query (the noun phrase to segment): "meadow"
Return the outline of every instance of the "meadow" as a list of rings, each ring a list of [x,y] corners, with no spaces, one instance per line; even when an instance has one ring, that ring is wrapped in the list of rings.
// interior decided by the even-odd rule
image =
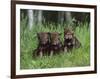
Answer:
[[[62,33],[61,36],[61,40],[63,44],[64,37],[63,33],[64,31],[64,27],[68,27],[67,26],[63,26],[59,24],[56,26],[52,24],[45,25],[41,24],[37,25],[33,25],[32,29],[30,30],[29,30],[25,20],[24,18],[21,22],[20,27],[21,25],[20,34],[20,68],[23,69],[34,69],[55,68],[73,67],[78,67],[89,66],[90,64],[90,31],[89,24],[87,22],[79,24],[76,28],[75,26],[74,33],[75,31],[75,36],[78,38],[82,45],[81,47],[77,49],[73,49],[72,51],[64,53],[62,52],[59,54],[52,56],[53,57],[48,56],[44,56],[41,58],[33,56],[34,51],[37,47],[38,43],[37,34],[39,32],[57,32]]]

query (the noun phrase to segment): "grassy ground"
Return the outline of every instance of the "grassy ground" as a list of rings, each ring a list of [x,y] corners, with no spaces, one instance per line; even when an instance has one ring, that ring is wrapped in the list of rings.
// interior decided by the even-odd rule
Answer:
[[[82,45],[82,47],[77,49],[74,49],[70,52],[66,52],[65,55],[62,51],[61,54],[55,55],[51,57],[47,56],[45,56],[42,58],[38,58],[32,57],[33,50],[36,49],[36,48],[38,44],[37,33],[42,31],[49,32],[56,32],[54,31],[61,33],[62,33],[61,38],[62,42],[63,42],[63,29],[65,28],[60,25],[57,26],[57,27],[51,24],[47,26],[38,25],[36,26],[34,25],[31,31],[26,28],[27,27],[25,23],[23,22],[25,21],[21,22],[21,28],[20,33],[21,31],[20,36],[21,36],[20,43],[21,43],[20,48],[21,49],[20,52],[21,53],[20,56],[21,60],[20,58],[20,65],[21,69],[30,69],[49,68],[53,68],[70,67],[74,67],[85,66],[89,66],[90,64],[90,30],[86,27],[89,27],[87,23],[82,24],[76,27],[75,32],[75,34],[80,41]]]

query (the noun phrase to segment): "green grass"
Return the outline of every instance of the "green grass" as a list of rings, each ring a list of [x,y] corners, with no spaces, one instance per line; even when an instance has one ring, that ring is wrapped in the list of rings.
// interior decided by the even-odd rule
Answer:
[[[38,44],[37,33],[40,32],[57,32],[62,33],[61,37],[62,43],[64,39],[63,38],[63,33],[64,27],[60,25],[59,25],[56,27],[55,25],[49,24],[48,26],[40,25],[41,26],[37,25],[33,25],[33,29],[32,27],[31,31],[29,30],[27,25],[26,24],[24,19],[22,22],[21,20],[21,27],[20,34],[21,38],[20,41],[20,65],[21,69],[32,69],[49,68],[53,68],[70,67],[76,67],[89,66],[90,64],[90,33],[89,24],[85,23],[80,25],[76,27],[74,31],[76,36],[80,41],[82,45],[82,47],[77,49],[73,49],[71,52],[67,52],[65,53],[61,52],[60,54],[52,56],[53,57],[46,56],[41,57],[43,58],[36,57],[38,58],[33,57],[33,50],[35,50],[36,49]]]

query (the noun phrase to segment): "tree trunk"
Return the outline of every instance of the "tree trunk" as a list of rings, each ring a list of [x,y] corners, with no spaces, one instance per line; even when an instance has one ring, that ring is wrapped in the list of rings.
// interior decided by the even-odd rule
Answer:
[[[33,10],[28,10],[28,25],[30,30],[31,30],[34,23],[34,21]]]
[[[58,12],[58,22],[59,24],[63,24],[64,22],[64,12]]]
[[[65,19],[68,24],[71,24],[72,17],[71,16],[71,12],[65,12]]]
[[[37,24],[41,25],[42,23],[42,10],[39,10],[38,12],[37,21],[38,19]]]

